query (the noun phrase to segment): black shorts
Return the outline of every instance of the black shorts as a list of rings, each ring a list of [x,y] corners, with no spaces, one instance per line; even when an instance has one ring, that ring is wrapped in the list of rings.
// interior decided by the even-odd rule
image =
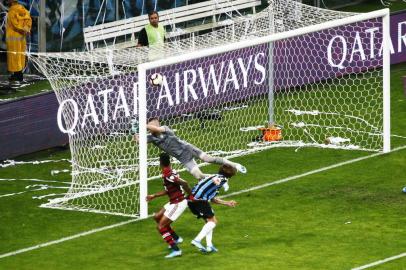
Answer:
[[[198,217],[196,218],[201,218],[206,219],[211,218],[214,216],[214,212],[209,202],[204,200],[196,200],[194,201],[188,201],[188,206],[192,213]]]

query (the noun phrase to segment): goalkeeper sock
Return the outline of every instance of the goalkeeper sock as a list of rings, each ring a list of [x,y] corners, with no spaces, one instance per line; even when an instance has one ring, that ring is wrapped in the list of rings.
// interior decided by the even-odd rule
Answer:
[[[227,160],[228,159],[223,159],[223,164],[229,165],[235,168],[238,168],[236,167],[240,164]]]
[[[210,221],[205,224],[200,232],[196,237],[194,240],[201,242],[202,239],[211,231],[215,228],[216,224],[214,222]]]
[[[202,173],[202,172],[198,166],[197,165],[191,169],[190,172],[195,178],[199,180],[206,177],[206,175]]]
[[[200,157],[201,160],[208,163],[220,164],[220,165],[224,164],[229,165],[235,168],[238,166],[238,163],[233,162],[228,160],[224,158],[218,157],[213,157],[205,153],[203,153]]]

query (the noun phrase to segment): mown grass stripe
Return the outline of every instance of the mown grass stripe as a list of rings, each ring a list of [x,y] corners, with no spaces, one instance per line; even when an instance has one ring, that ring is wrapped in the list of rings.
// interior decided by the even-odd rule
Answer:
[[[390,154],[388,153],[376,153],[373,154],[339,163],[329,166],[315,170],[310,171],[305,173],[289,177],[247,189],[242,190],[222,196],[220,197],[223,198],[233,196],[248,192],[265,188],[274,185],[283,183],[310,175],[329,170],[339,167],[354,163],[372,158],[383,155]],[[99,232],[115,228],[135,222],[139,221],[139,219],[131,219],[129,220],[103,227],[84,232],[52,241],[26,248],[6,253],[0,255],[0,259],[8,257],[17,255],[23,253],[41,248],[68,241]],[[392,149],[390,153],[406,149],[406,145]],[[148,218],[153,216],[151,214]],[[358,268],[361,269],[366,269],[364,268]],[[386,260],[389,261],[389,258]],[[397,259],[395,258],[390,260]]]

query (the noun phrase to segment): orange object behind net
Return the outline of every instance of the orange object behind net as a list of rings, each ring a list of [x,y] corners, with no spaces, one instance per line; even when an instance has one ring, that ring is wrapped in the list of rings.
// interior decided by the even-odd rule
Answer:
[[[278,141],[282,139],[282,129],[279,127],[275,126],[271,126],[269,127],[264,128],[260,128],[258,129],[262,131],[262,137],[263,141]]]

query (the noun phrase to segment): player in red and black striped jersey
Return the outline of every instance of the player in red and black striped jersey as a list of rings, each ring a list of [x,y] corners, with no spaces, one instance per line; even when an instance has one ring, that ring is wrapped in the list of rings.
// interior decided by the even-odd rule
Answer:
[[[181,182],[182,181],[176,171],[171,168],[170,166],[162,168],[163,184],[169,198],[169,202],[172,204],[180,202],[184,200],[185,198],[184,190],[182,189]]]
[[[173,230],[170,225],[174,221],[182,214],[187,207],[187,201],[184,192],[185,190],[189,195],[192,194],[191,190],[187,182],[181,179],[175,170],[172,170],[170,163],[170,156],[164,152],[160,156],[160,164],[162,171],[164,190],[147,196],[145,200],[150,201],[158,197],[166,195],[169,197],[169,201],[159,212],[154,215],[154,218],[157,224],[157,229],[164,239],[170,246],[172,250],[170,254],[164,257],[169,258],[180,256],[182,253],[177,244],[183,241]]]

